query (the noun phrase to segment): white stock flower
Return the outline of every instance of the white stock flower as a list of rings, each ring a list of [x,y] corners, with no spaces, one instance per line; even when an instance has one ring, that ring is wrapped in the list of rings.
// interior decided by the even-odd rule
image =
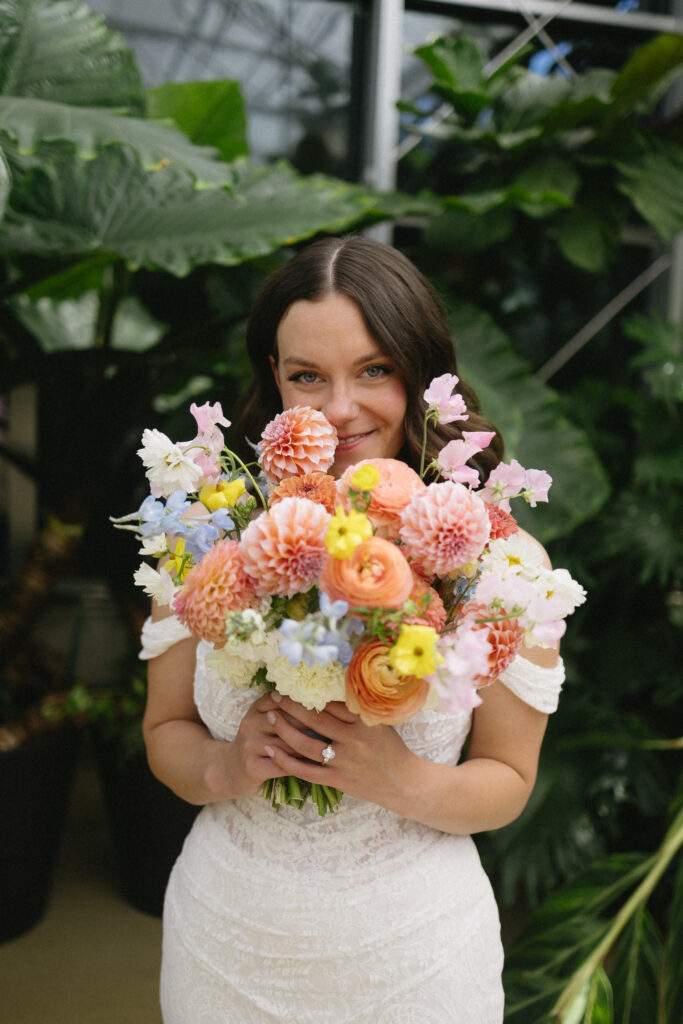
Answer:
[[[161,606],[170,605],[174,595],[176,588],[169,573],[163,568],[158,572],[146,563],[142,563],[134,575],[134,581],[136,585],[141,587],[147,595],[153,599]]]
[[[187,493],[195,490],[203,475],[203,470],[181,448],[156,428],[147,428],[143,431],[142,440],[143,447],[137,451],[147,471],[146,475],[151,485],[152,494],[156,497],[168,497],[175,491],[180,490]]]

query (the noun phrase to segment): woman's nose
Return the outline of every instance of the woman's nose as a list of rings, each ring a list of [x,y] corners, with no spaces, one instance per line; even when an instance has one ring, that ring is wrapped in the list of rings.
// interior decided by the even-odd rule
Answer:
[[[327,397],[322,410],[329,422],[336,426],[350,421],[358,415],[358,404],[353,392],[353,389],[347,386],[339,386],[333,388]]]

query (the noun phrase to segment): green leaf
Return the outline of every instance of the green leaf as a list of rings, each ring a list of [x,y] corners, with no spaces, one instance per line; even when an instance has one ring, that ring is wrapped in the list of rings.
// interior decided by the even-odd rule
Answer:
[[[595,971],[591,980],[583,1018],[583,1024],[613,1024],[613,995],[610,981],[602,967],[598,967]]]
[[[25,296],[20,296],[12,302],[16,316],[34,336],[45,353],[81,350],[93,347],[100,304],[100,295],[96,292],[90,292],[77,299],[68,299],[56,302],[44,297],[33,303]],[[118,305],[113,321],[111,344],[113,349],[121,351],[144,352],[155,346],[164,334],[164,325],[154,318],[135,297],[129,296]]]
[[[680,967],[683,962],[683,857],[679,856],[673,895],[669,910],[668,932],[665,948],[664,968],[662,974],[666,1021],[683,1020],[683,972]]]
[[[0,97],[0,126],[15,144],[20,154],[38,154],[42,161],[48,157],[41,149],[42,143],[69,139],[80,158],[90,160],[97,156],[105,146],[115,143],[127,145],[136,151],[144,168],[152,171],[168,166],[181,168],[193,176],[198,187],[215,187],[229,184],[232,177],[230,166],[219,160],[216,150],[193,145],[179,129],[170,124],[119,115],[96,108],[80,107],[76,108],[46,100]]]
[[[9,169],[2,150],[0,148],[0,221],[4,213],[5,206],[9,195],[11,184],[11,177]]]
[[[635,913],[619,943],[618,950],[610,971],[614,998],[614,1015],[619,1024],[640,1024],[644,1021],[656,1022],[658,1018],[659,988],[659,979],[662,962],[662,941],[652,917],[645,907],[641,905]]]
[[[626,213],[626,204],[622,203],[609,191],[602,195],[581,196],[573,209],[559,212],[549,231],[555,239],[560,250],[567,260],[582,269],[594,273],[604,272],[615,258],[621,239],[621,229]]]
[[[226,162],[248,154],[244,105],[240,85],[232,80],[176,83],[170,82],[149,91],[147,95],[147,115],[158,120],[170,118],[195,145],[215,147]]]
[[[417,47],[414,52],[430,69],[434,77],[438,93],[452,104],[455,109],[467,115],[475,115],[487,106],[490,101],[486,81],[483,75],[483,59],[478,46],[474,39],[466,37],[451,39],[441,38],[428,45]]]
[[[452,313],[451,326],[464,376],[474,387],[481,401],[484,414],[500,428],[506,443],[506,458],[515,457],[527,468],[545,468],[554,479],[549,505],[530,510],[518,502],[513,511],[522,525],[543,541],[572,532],[577,524],[595,515],[609,496],[607,477],[585,435],[565,418],[555,393],[532,376],[526,363],[514,353],[510,341],[485,313],[469,304],[459,303]]]
[[[683,146],[666,139],[650,137],[644,145],[629,158],[622,155],[615,163],[620,176],[618,183],[619,190],[630,199],[637,211],[652,226],[663,241],[671,241],[683,228]]]
[[[655,397],[669,403],[683,402],[683,328],[678,324],[665,322],[657,316],[647,318],[636,314],[622,323],[625,335],[641,343],[644,351],[629,362],[631,367],[644,370],[643,377]]]
[[[133,53],[118,34],[107,28],[102,17],[79,0],[0,0],[0,94],[39,98],[76,105],[126,108],[140,114],[144,109],[144,95]]]
[[[302,178],[284,164],[259,169],[245,162],[232,165],[234,174],[233,192],[217,189],[196,191],[192,177],[173,165],[152,173],[145,172],[133,151],[121,146],[108,146],[93,161],[83,161],[63,144],[52,160],[25,175],[13,190],[13,207],[0,226],[0,252],[62,258],[104,251],[122,256],[130,269],[159,268],[183,276],[196,266],[211,263],[233,265],[273,251],[278,247],[323,231],[344,230],[371,214],[375,219],[382,214],[376,198],[351,185],[317,176]]]
[[[573,204],[581,183],[580,178],[571,162],[553,154],[543,154],[526,165],[514,180],[515,187],[528,193],[528,197],[518,205],[530,216],[542,216],[554,211],[559,207],[567,207]]]
[[[509,208],[499,206],[488,211],[475,213],[468,209],[449,205],[440,214],[430,220],[424,232],[424,242],[431,250],[444,255],[450,254],[463,255],[488,249],[510,237],[517,221],[514,211]]]
[[[650,104],[657,102],[663,92],[671,85],[673,78],[680,74],[683,63],[683,35],[661,34],[638,49],[618,73],[612,85],[612,119],[622,116],[642,100],[649,99]]]

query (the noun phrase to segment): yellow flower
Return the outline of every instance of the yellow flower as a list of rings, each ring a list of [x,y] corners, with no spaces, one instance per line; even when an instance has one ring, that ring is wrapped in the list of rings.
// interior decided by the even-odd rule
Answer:
[[[193,565],[193,557],[185,555],[185,541],[181,538],[176,541],[174,550],[170,558],[164,567],[176,578],[183,581]]]
[[[349,558],[358,545],[372,536],[372,524],[365,514],[353,511],[346,514],[341,506],[337,506],[336,513],[330,520],[326,537],[327,552],[335,558],[342,559]]]
[[[222,480],[216,485],[204,485],[199,492],[199,500],[212,512],[222,508],[232,508],[246,489],[244,479],[237,479],[232,481]]]
[[[358,468],[352,475],[350,481],[352,486],[356,489],[363,492],[369,492],[376,486],[380,478],[379,470],[372,463],[366,463]]]
[[[443,661],[442,657],[436,650],[437,632],[432,626],[403,624],[398,638],[391,649],[389,655],[389,664],[401,675],[421,677],[431,675],[435,670],[437,665]]]

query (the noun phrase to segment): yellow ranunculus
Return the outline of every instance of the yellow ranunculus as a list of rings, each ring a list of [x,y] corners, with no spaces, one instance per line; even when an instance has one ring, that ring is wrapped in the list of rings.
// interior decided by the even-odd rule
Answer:
[[[359,467],[352,475],[350,481],[352,486],[356,489],[363,492],[369,492],[376,486],[380,478],[379,470],[370,462]]]
[[[244,479],[237,479],[232,481],[222,480],[216,485],[204,485],[199,492],[199,500],[212,512],[222,508],[232,508],[246,489]]]
[[[326,546],[329,553],[335,558],[342,559],[349,558],[358,545],[372,536],[372,525],[365,514],[354,511],[345,513],[342,507],[338,506],[335,514],[330,520],[326,537]]]
[[[391,649],[389,655],[389,663],[400,675],[411,675],[419,678],[432,674],[435,670],[437,665],[443,661],[442,657],[436,650],[437,632],[432,626],[403,624],[398,638]]]

